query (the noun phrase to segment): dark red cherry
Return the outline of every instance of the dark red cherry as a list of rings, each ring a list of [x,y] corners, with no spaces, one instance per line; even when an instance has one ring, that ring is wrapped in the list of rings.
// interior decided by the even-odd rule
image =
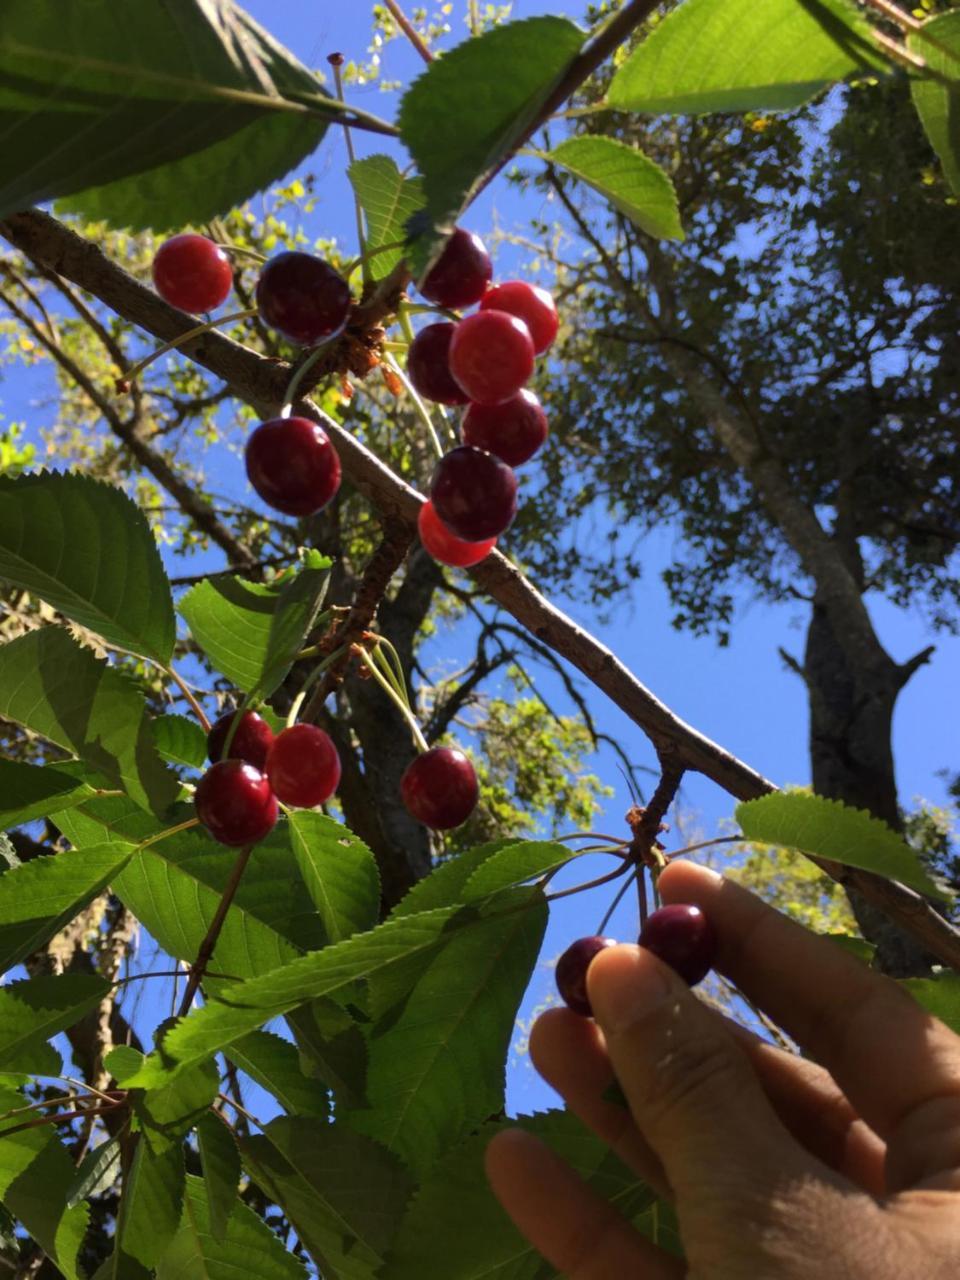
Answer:
[[[291,342],[303,346],[312,346],[338,336],[346,326],[351,304],[351,296],[348,284],[328,263],[312,255],[297,251],[288,251],[273,257],[263,268],[256,289],[256,302],[263,320]]]
[[[593,1013],[587,992],[586,979],[590,964],[599,952],[617,943],[614,939],[596,936],[589,936],[577,940],[562,954],[557,963],[555,972],[556,984],[560,995],[569,1008],[584,1017],[592,1017]]]
[[[430,750],[419,756],[409,765],[402,778],[400,786],[403,803],[412,816],[431,829],[442,830],[455,828],[465,822],[476,806],[479,796],[479,790],[475,771],[468,757],[459,748],[439,747]]]
[[[449,359],[451,374],[473,402],[486,405],[499,404],[514,397],[533,374],[535,362],[534,346],[528,328],[521,320],[503,311],[484,310],[467,317],[458,323],[451,343]]]
[[[302,808],[311,808],[324,804],[335,792],[341,777],[341,762],[333,741],[323,730],[305,722],[285,729],[275,739],[267,759],[266,774],[277,798],[285,804]]]
[[[454,380],[449,368],[449,353],[456,326],[448,322],[428,325],[418,333],[409,348],[407,370],[411,382],[418,394],[430,401],[447,405],[460,405],[468,403],[468,397]]]
[[[537,397],[525,388],[511,399],[502,404],[491,406],[471,404],[465,413],[462,423],[462,436],[465,443],[490,452],[512,467],[518,466],[529,460],[542,446],[548,436],[548,421]]]
[[[229,758],[241,760],[252,765],[263,772],[268,751],[274,740],[274,734],[269,724],[259,715],[251,711],[246,711],[240,717],[230,745]],[[218,719],[209,732],[207,740],[208,755],[211,762],[216,763],[224,757],[224,749],[230,728],[238,713],[232,711]]]
[[[552,296],[543,288],[517,279],[494,287],[485,295],[480,304],[480,310],[495,309],[512,314],[525,323],[529,329],[536,353],[541,354],[551,346],[557,335],[559,320]]]
[[[511,468],[491,454],[469,446],[459,446],[441,458],[435,470],[430,491],[430,499],[437,515],[450,532],[468,542],[481,542],[498,536],[508,528],[516,514],[517,502],[517,479]]]
[[[440,257],[425,279],[420,291],[427,300],[441,307],[459,309],[471,306],[484,296],[493,274],[492,262],[481,239],[477,236],[458,227],[450,237]]]
[[[285,514],[304,517],[313,514],[328,504],[338,491],[341,479],[340,461],[332,443],[321,426],[308,418],[293,417],[272,419],[258,426],[249,438],[246,449],[246,467],[248,478],[258,494],[268,505]]]
[[[253,766],[237,759],[229,759],[215,764],[204,774],[196,788],[195,805],[197,816],[215,840],[224,845],[238,847],[256,843],[267,836],[278,819],[278,805],[267,778]]]
[[[715,962],[718,946],[716,932],[709,919],[698,906],[690,904],[671,904],[652,912],[642,928],[638,943],[676,971],[692,987],[702,980]]]
[[[187,312],[196,314],[213,310],[222,304],[230,292],[233,284],[233,273],[229,259],[222,249],[210,239],[199,234],[183,233],[165,241],[156,252],[152,267],[153,281],[158,294],[169,304]]]
[[[496,544],[496,537],[477,542],[466,541],[457,537],[446,528],[437,515],[432,503],[428,500],[421,507],[418,516],[418,527],[420,539],[424,548],[433,559],[448,566],[464,568],[471,567],[485,558]]]

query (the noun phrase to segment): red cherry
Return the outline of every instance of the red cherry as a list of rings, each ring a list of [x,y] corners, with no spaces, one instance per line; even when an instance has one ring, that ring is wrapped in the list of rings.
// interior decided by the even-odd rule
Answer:
[[[340,781],[341,763],[335,746],[331,739],[321,728],[305,723],[286,728],[276,738],[267,757],[266,773],[276,796],[282,803],[301,808],[312,808],[323,804],[333,795]]]
[[[450,237],[440,257],[425,279],[420,291],[427,300],[441,307],[456,309],[468,307],[481,300],[492,278],[493,271],[492,262],[480,237],[461,228],[457,228]]]
[[[303,346],[312,346],[338,336],[346,326],[351,304],[351,296],[348,284],[331,266],[321,259],[303,252],[289,251],[272,258],[263,268],[256,289],[256,302],[263,320],[291,342]]]
[[[640,932],[639,945],[649,950],[673,969],[692,987],[700,982],[714,964],[718,948],[716,932],[708,917],[697,906],[690,904],[670,904],[651,913]]]
[[[464,541],[476,543],[495,538],[506,530],[512,522],[517,509],[517,479],[511,468],[491,454],[469,446],[459,446],[442,457],[437,465],[431,485],[430,498],[437,515],[448,530]]]
[[[590,964],[599,952],[617,943],[615,939],[595,936],[578,939],[562,954],[557,963],[555,973],[556,984],[560,995],[569,1008],[584,1017],[593,1017],[593,1010],[587,993],[586,978]]]
[[[331,501],[338,491],[341,479],[340,460],[324,429],[310,419],[292,416],[268,420],[256,428],[246,445],[246,467],[248,478],[258,494],[269,506],[288,515],[307,516],[319,511]]]
[[[166,241],[158,248],[153,261],[152,272],[155,288],[164,301],[187,312],[196,314],[213,310],[222,304],[233,287],[233,273],[229,259],[220,247],[207,237],[185,232]]]
[[[229,758],[242,760],[263,772],[268,751],[274,740],[274,734],[269,724],[259,715],[251,711],[246,711],[240,717],[230,745]],[[207,745],[209,759],[214,763],[221,760],[231,724],[237,716],[237,712],[230,712],[217,720],[208,734]]]
[[[465,443],[490,452],[512,467],[518,466],[529,460],[542,446],[548,436],[548,421],[537,397],[525,388],[511,399],[499,405],[491,406],[471,404],[465,413],[462,423],[462,435]]]
[[[448,530],[438,517],[432,503],[428,500],[421,506],[418,516],[418,527],[421,543],[430,556],[440,563],[453,567],[467,568],[477,564],[486,557],[496,544],[496,537],[477,542],[466,541],[457,537]]]
[[[453,378],[449,365],[449,350],[456,326],[448,322],[429,325],[419,332],[409,347],[407,370],[411,382],[418,393],[428,400],[446,405],[460,405],[468,403],[468,398]]]
[[[557,335],[559,320],[555,304],[551,295],[543,288],[517,279],[494,287],[485,295],[480,304],[480,310],[494,309],[510,313],[524,322],[530,331],[536,353],[541,354],[551,346]]]
[[[512,398],[530,378],[534,370],[535,354],[530,332],[522,321],[503,311],[484,310],[467,317],[458,323],[451,343],[449,361],[452,375],[473,402],[488,405],[496,405]]]
[[[439,746],[419,756],[410,764],[402,777],[400,786],[403,803],[412,816],[431,829],[442,830],[455,828],[465,822],[476,806],[479,796],[479,790],[475,771],[468,757],[458,749]]]
[[[204,774],[196,788],[195,805],[197,816],[215,840],[222,844],[235,847],[257,843],[268,835],[278,819],[278,805],[267,778],[253,766],[237,759],[229,759],[215,764]]]

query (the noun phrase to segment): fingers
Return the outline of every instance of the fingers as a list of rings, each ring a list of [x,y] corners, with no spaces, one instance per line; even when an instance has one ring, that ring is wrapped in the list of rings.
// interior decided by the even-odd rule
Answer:
[[[522,1233],[569,1280],[679,1280],[683,1273],[681,1264],[669,1258],[637,1232],[543,1143],[521,1130],[508,1130],[493,1138],[486,1150],[486,1172],[494,1193]]]

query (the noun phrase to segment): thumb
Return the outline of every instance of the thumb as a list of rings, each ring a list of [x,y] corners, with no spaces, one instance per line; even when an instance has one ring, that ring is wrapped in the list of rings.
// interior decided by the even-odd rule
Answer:
[[[600,952],[588,969],[588,990],[595,1017],[604,1034],[609,1056],[639,1129],[662,1162],[668,1180],[679,1202],[717,1202],[718,1195],[741,1204],[757,1195],[767,1200],[772,1187],[796,1176],[810,1175],[815,1162],[788,1134],[767,1099],[745,1053],[718,1017],[692,994],[681,978],[644,948],[622,945]]]

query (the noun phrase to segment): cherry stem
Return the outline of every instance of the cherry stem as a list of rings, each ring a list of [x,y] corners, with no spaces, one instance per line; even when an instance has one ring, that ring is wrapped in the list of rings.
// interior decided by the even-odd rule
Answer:
[[[668,854],[667,857],[671,860],[681,857],[701,849],[729,843],[744,843],[744,836],[731,836],[729,837],[719,837],[695,843],[684,848]]]
[[[198,818],[192,818],[165,830],[150,837],[139,843],[136,847],[138,850],[142,850],[182,831],[191,829],[200,825]]]
[[[130,384],[137,380],[147,367],[169,351],[177,349],[183,344],[205,333],[227,324],[240,320],[250,318],[258,314],[257,308],[250,308],[205,322],[190,329],[158,348],[127,371],[118,381],[118,386],[123,383],[123,390],[128,390]]]
[[[577,832],[561,836],[553,837],[556,842],[566,842],[581,839],[589,839],[600,840],[616,846],[625,846],[630,842],[624,839],[603,833],[591,832]]]
[[[328,338],[314,349],[300,364],[294,372],[287,387],[284,402],[279,414],[280,418],[288,418],[292,412],[293,405],[297,397],[298,388],[306,375],[324,352],[326,348],[332,340]]]
[[[204,710],[188,685],[172,665],[167,666],[160,666],[162,670],[177,684],[186,700],[191,707],[205,733],[209,734],[212,726]]]
[[[344,276],[348,279],[357,269],[370,262],[379,255],[391,251],[408,248],[408,242],[405,238],[369,249],[351,261],[343,271]]]
[[[372,656],[380,665],[383,672],[391,682],[408,707],[411,705],[399,656],[391,642],[385,637],[380,637]]]
[[[617,908],[632,884],[634,878],[637,874],[638,869],[635,866],[627,879],[619,889],[596,931],[597,936],[603,936],[607,927]]]
[[[327,657],[312,671],[294,700],[287,717],[286,726],[291,727],[295,724],[307,695],[313,686],[329,668],[339,661],[349,650],[349,645],[341,645]]]
[[[215,239],[215,242],[221,250],[229,254],[234,254],[249,257],[261,263],[265,263],[268,259],[266,255],[262,254],[257,251]]]
[[[252,853],[254,845],[249,845],[240,850],[210,925],[198,951],[196,960],[191,968],[186,988],[178,1012],[178,1017],[185,1017],[191,1009],[195,995],[206,973],[206,969],[220,935],[224,922]]]
[[[373,676],[397,707],[409,726],[419,751],[423,753],[427,752],[430,748],[412,711],[391,684],[380,671],[366,650],[360,648],[361,659]]]
[[[354,205],[361,262],[364,282],[369,278],[364,221],[364,217],[359,198],[354,191]],[[328,63],[332,66],[337,98],[341,104],[345,106],[341,69],[343,62],[343,54],[335,53],[328,56]],[[343,122],[343,130],[349,162],[352,167],[357,160],[349,126]]]
[[[221,761],[229,758],[229,752],[239,728],[240,722],[252,704],[252,700],[248,694],[233,713],[219,758]]]
[[[385,4],[390,13],[417,52],[426,63],[430,63],[435,59],[433,54],[395,0],[385,0]]]
[[[558,900],[608,884],[619,878],[630,869],[630,864],[625,862],[620,867],[604,876],[546,896],[546,900],[550,902]]]
[[[439,458],[444,457],[444,451],[429,412],[407,376],[393,356],[388,352],[385,357],[385,362],[388,366],[397,375],[412,399],[419,414],[427,428],[433,446]]]

